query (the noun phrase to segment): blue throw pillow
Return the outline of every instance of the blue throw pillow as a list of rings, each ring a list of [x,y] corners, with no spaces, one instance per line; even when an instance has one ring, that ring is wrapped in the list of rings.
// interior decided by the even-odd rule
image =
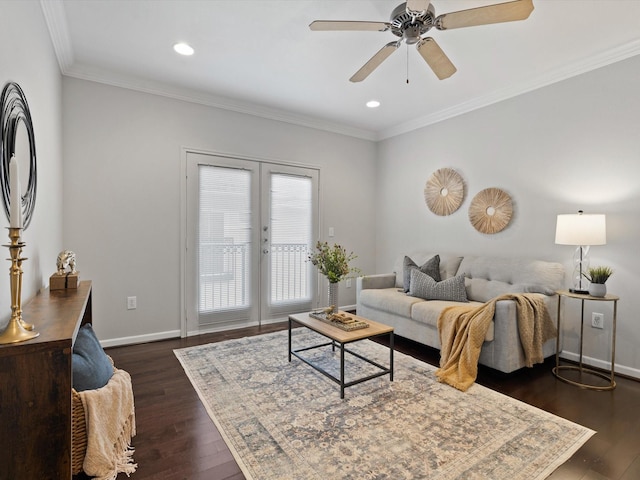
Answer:
[[[73,388],[77,391],[91,390],[101,388],[107,384],[113,373],[113,365],[101,346],[94,332],[91,324],[86,324],[79,329],[73,348],[72,359],[72,382]]]

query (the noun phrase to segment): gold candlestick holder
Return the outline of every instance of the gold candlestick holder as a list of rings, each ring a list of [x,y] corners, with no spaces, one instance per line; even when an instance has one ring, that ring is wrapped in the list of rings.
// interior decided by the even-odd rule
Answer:
[[[10,276],[11,298],[11,305],[12,313],[11,318],[5,330],[0,336],[0,344],[5,344],[21,342],[37,337],[40,334],[34,330],[34,326],[23,321],[22,318],[21,297],[22,281],[22,262],[28,259],[22,257],[22,248],[26,245],[21,240],[21,232],[22,228],[17,228],[9,227],[9,236],[11,243],[5,246],[9,248],[11,259]]]

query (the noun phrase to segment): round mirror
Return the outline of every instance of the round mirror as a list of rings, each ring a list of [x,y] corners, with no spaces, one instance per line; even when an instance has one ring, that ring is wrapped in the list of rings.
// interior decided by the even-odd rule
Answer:
[[[22,196],[23,229],[27,228],[31,220],[35,204],[37,180],[36,157],[35,141],[31,116],[24,92],[17,83],[9,82],[4,87],[0,100],[0,126],[2,133],[2,141],[0,145],[0,182],[5,213],[8,221],[10,209],[9,166],[11,156],[15,154],[19,167],[19,173]]]

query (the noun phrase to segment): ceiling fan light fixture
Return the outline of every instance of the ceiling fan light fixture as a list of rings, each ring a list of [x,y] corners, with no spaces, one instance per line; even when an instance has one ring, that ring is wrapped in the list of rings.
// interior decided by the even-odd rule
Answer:
[[[190,56],[194,54],[194,49],[189,45],[185,43],[176,43],[173,47],[174,51],[181,55],[188,56]]]
[[[448,78],[456,72],[456,68],[433,38],[424,36],[434,27],[438,30],[443,30],[523,20],[527,19],[534,9],[533,0],[514,0],[463,10],[446,13],[436,17],[435,10],[430,0],[407,0],[392,11],[389,22],[355,21],[336,21],[316,20],[310,24],[310,30],[335,31],[389,31],[400,39],[386,44],[357,71],[349,80],[354,83],[362,82],[392,54],[403,43],[415,45],[421,56],[440,80]]]
[[[367,107],[370,108],[376,108],[380,106],[380,102],[376,100],[369,100],[366,104]]]

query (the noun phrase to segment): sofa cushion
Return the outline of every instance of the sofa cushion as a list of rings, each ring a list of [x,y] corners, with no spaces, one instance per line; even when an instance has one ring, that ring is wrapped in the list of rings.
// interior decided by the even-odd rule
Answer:
[[[411,309],[414,304],[425,301],[418,298],[409,296],[395,288],[377,289],[366,289],[362,290],[358,301],[361,305],[386,312],[396,314],[408,318],[411,316]]]
[[[405,293],[409,291],[410,287],[411,275],[412,270],[416,269],[432,278],[437,282],[441,281],[440,272],[440,259],[439,255],[435,255],[420,266],[417,265],[410,257],[406,256],[404,257],[403,266],[403,288]]]
[[[463,256],[449,255],[444,255],[440,254],[440,268],[441,280],[443,280],[454,277],[457,273],[460,265],[463,259]]]
[[[436,300],[415,303],[412,307],[411,317],[415,322],[426,324],[435,329],[437,329],[437,322],[440,314],[446,307],[460,306],[459,302]],[[492,321],[485,337],[485,341],[493,341],[494,337],[494,322]],[[479,302],[470,302],[468,306],[478,306],[482,304]]]
[[[79,392],[81,391],[97,389],[105,386],[113,374],[113,365],[100,344],[94,332],[91,324],[86,324],[79,329],[73,346],[72,359],[72,384],[74,389]]]
[[[468,298],[476,301],[485,302],[505,293],[542,293],[548,295],[553,294],[557,289],[562,287],[564,275],[564,269],[563,264],[543,261],[518,258],[490,257],[486,256],[478,257],[466,256],[461,263],[457,273],[466,276],[465,284]]]
[[[465,286],[465,278],[462,276],[457,276],[438,282],[431,277],[414,268],[411,272],[411,278],[409,295],[427,300],[445,300],[457,302],[468,302]]]

